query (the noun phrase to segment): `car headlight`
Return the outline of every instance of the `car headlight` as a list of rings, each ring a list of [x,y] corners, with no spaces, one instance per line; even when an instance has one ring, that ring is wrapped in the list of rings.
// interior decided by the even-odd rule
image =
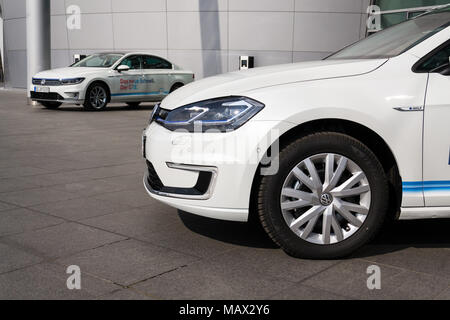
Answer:
[[[208,130],[212,130],[224,132],[235,130],[239,128],[264,108],[264,104],[246,97],[241,97],[232,96],[228,97],[207,100],[180,107],[171,111],[161,109],[156,105],[152,118],[158,123],[170,130],[184,129],[190,132],[204,132]]]
[[[60,81],[62,85],[71,85],[78,84],[82,83],[85,79],[86,78],[75,78],[61,79]]]

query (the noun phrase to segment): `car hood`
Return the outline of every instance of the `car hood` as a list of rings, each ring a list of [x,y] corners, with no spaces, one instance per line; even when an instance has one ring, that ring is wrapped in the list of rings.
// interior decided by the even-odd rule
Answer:
[[[184,87],[179,89],[164,99],[161,105],[162,108],[171,110],[184,105],[208,99],[233,95],[244,95],[249,91],[266,87],[281,85],[291,83],[352,76],[358,75],[370,72],[381,66],[388,59],[365,59],[363,60],[325,60],[275,66],[258,68],[244,71],[234,72],[208,78],[194,82]]]
[[[35,75],[34,78],[57,79],[66,78],[83,77],[88,75],[106,71],[110,69],[106,68],[102,68],[80,67],[68,67],[64,68],[59,68],[40,72]]]

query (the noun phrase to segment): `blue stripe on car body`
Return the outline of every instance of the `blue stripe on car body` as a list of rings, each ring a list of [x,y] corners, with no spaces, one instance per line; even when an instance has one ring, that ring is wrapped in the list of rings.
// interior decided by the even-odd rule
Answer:
[[[111,96],[124,96],[141,95],[157,95],[162,94],[166,94],[170,93],[165,91],[163,92],[158,91],[154,92],[149,92],[127,93],[123,93],[111,94]]]
[[[422,182],[418,181],[420,182],[403,182],[403,192],[418,192],[425,191],[423,192],[444,191],[450,191],[450,181],[426,181]]]

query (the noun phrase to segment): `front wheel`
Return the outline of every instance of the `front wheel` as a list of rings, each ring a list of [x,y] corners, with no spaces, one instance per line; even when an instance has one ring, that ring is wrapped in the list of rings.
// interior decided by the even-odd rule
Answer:
[[[265,176],[261,179],[257,200],[258,212],[262,225],[271,238],[291,256],[313,259],[334,259],[348,255],[372,239],[382,225],[387,213],[389,198],[387,178],[380,162],[371,150],[361,142],[345,134],[328,132],[309,135],[299,139],[282,149],[279,155],[279,169],[277,175]]]
[[[98,111],[105,109],[108,103],[109,99],[109,95],[107,87],[101,83],[92,83],[86,91],[86,95],[84,104],[85,110]]]
[[[40,101],[39,103],[45,107],[45,108],[50,109],[58,109],[62,104],[61,102],[45,101]]]

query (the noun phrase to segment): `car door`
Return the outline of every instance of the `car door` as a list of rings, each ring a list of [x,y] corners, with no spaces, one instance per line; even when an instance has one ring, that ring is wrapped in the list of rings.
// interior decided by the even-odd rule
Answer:
[[[147,83],[148,101],[158,101],[162,100],[165,96],[169,94],[170,88],[170,82],[169,75],[171,70],[173,69],[172,64],[164,59],[155,56],[149,55],[145,55],[142,57],[143,61],[143,70],[145,78],[146,83]]]
[[[424,178],[423,187],[426,206],[435,207],[450,206],[450,75],[444,75],[449,70],[450,44],[450,40],[448,42],[436,50],[425,61],[419,68],[429,71],[429,77],[424,114],[424,170],[423,174]]]
[[[114,91],[111,96],[117,101],[143,101],[146,91],[146,84],[144,80],[142,65],[142,60],[141,56],[137,55],[131,55],[122,60],[119,65],[125,65],[131,68],[127,71],[118,72],[116,67],[114,79]]]

